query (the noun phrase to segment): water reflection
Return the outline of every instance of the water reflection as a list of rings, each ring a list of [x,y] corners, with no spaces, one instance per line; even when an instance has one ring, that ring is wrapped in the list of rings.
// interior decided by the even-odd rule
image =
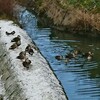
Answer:
[[[30,13],[26,11],[27,12],[22,13],[23,15],[20,19],[23,25],[23,21],[24,23],[24,29],[28,32],[29,36],[33,39],[38,46],[43,55],[44,55],[49,62],[51,66],[56,74],[58,78],[61,82],[68,96],[69,100],[100,100],[100,51],[100,41],[99,41],[92,39],[87,39],[78,37],[68,34],[64,34],[57,32],[51,33],[51,30],[48,28],[42,29],[38,29],[36,25],[36,18]],[[88,61],[85,59],[81,57],[77,59],[72,59],[67,63],[66,63],[63,61],[57,61],[55,58],[56,55],[61,54],[59,55],[64,55],[69,52],[73,51],[77,47],[81,49],[84,52],[86,52],[90,50],[94,52],[94,58],[92,61]],[[27,19],[28,18],[29,21],[26,21]],[[25,18],[26,16],[27,18]],[[32,27],[33,25],[33,29]],[[29,17],[28,16],[29,14]]]

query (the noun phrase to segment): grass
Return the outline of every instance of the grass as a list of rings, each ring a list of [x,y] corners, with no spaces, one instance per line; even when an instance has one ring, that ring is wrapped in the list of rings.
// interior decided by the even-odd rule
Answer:
[[[13,23],[19,24],[15,17],[13,17],[13,9],[15,5],[15,1],[13,0],[0,0],[0,20],[4,19],[9,20],[13,20],[15,22]]]
[[[100,13],[100,1],[98,0],[57,0],[62,7],[66,9],[67,8],[70,6],[74,6],[76,8],[85,9],[83,10],[89,11],[93,13]]]
[[[64,9],[66,9],[71,8],[73,13],[75,12],[75,17],[72,19],[76,18],[78,20],[75,24],[75,25],[79,25],[83,24],[82,27],[84,27],[86,31],[88,28],[92,30],[91,28],[94,27],[95,30],[99,30],[100,32],[100,1],[98,0],[57,0],[59,5]],[[73,10],[76,9],[76,12]],[[73,21],[72,23],[74,24]]]
[[[94,35],[100,32],[100,12],[99,14],[100,10],[99,11],[100,7],[99,4],[100,6],[99,0],[98,1],[94,0],[42,0],[37,0],[36,2],[38,5],[37,9],[38,8],[39,10],[37,11],[41,11],[48,12],[45,14],[49,13],[48,14],[47,16],[51,18],[53,20],[54,24],[55,25],[59,25],[57,26],[61,25],[66,27],[68,31],[70,31],[74,33],[74,32],[77,33],[82,31],[82,32],[86,34],[89,33],[89,34],[91,33],[95,33],[92,35],[96,36]],[[66,16],[64,18],[62,22],[61,19],[62,21],[62,16],[65,15],[65,11],[66,12]],[[40,2],[42,1],[42,3]]]
[[[0,12],[1,18],[3,18],[12,19],[16,21],[17,20],[13,19],[13,9],[15,2],[15,1],[24,6],[30,7],[31,6],[37,8],[34,10],[37,10],[37,13],[40,13],[41,17],[44,13],[44,16],[46,11],[50,11],[48,15],[49,18],[52,19],[54,24],[57,25],[62,25],[68,27],[68,29],[76,31],[76,32],[82,30],[86,31],[86,32],[90,30],[93,31],[100,31],[100,4],[99,0],[34,0],[36,1],[30,0],[0,0]],[[66,11],[66,15],[63,19],[62,21],[62,16],[65,15],[65,11]],[[51,23],[51,20],[50,21]]]
[[[4,13],[11,16],[13,13],[14,1],[15,0],[0,0],[0,13]]]
[[[13,8],[15,3],[14,0],[0,0],[0,19],[14,19],[13,16]]]

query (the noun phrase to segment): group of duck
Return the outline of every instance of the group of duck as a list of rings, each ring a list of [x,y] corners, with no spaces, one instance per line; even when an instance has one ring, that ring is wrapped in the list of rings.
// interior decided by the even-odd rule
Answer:
[[[30,63],[31,65],[31,60],[28,59],[26,55],[26,53],[30,53],[28,54],[33,55],[34,51],[33,50],[33,46],[29,44],[28,44],[25,49],[25,51],[21,51],[17,57],[16,58],[21,60],[24,67],[28,69],[29,69]],[[15,37],[11,40],[11,42],[15,42],[8,48],[11,50],[15,50],[13,49],[19,48],[17,47],[21,45],[21,36],[19,35]],[[6,35],[10,36],[8,35],[14,35],[15,33],[15,31],[10,32],[10,33],[6,31]],[[34,48],[35,48],[35,47],[34,46]]]
[[[55,56],[55,59],[60,60],[65,60],[67,63],[70,59],[74,59],[72,58],[76,59],[79,55],[80,56],[90,61],[91,60],[93,59],[93,54],[94,56],[93,52],[89,51],[85,53],[84,53],[79,49],[78,49],[74,50],[74,51],[69,53],[64,56],[60,55]]]

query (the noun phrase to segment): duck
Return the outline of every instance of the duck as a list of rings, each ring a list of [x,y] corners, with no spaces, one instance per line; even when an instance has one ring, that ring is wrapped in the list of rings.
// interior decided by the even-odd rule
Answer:
[[[25,51],[29,53],[31,55],[33,55],[34,52],[31,45],[29,44],[28,44],[25,49]]]
[[[29,65],[31,64],[31,59],[30,61],[27,57],[24,62],[23,60],[23,63],[22,63],[25,68],[29,69]]]
[[[9,49],[14,49],[18,47],[17,43],[15,43],[11,45]]]
[[[87,60],[92,60],[93,58],[93,56],[89,55],[88,54]]]
[[[88,60],[92,60],[94,54],[92,53],[94,52],[89,51],[85,53],[84,52],[82,56],[84,57]]]
[[[74,53],[67,53],[69,54],[65,55],[65,58],[71,59],[76,57],[75,56]]]
[[[66,63],[68,63],[70,59],[68,58],[66,58],[62,60]]]
[[[82,51],[80,49],[76,49],[76,51],[75,49],[73,53],[76,55],[82,54]]]
[[[12,39],[11,42],[17,42],[21,40],[21,38],[19,34],[18,36]]]
[[[72,52],[73,57],[76,58],[77,56],[82,54],[82,51],[78,48],[76,49]]]
[[[58,55],[54,57],[56,58],[55,59],[59,60],[63,60],[63,56],[59,55]]]
[[[33,55],[34,52],[32,48],[27,52],[31,55]]]
[[[29,49],[31,49],[31,45],[29,44],[28,44],[25,49],[25,51],[27,51],[28,53]]]
[[[21,51],[17,57],[17,59],[18,59],[22,60],[26,58],[26,51]]]
[[[88,54],[92,56],[95,54],[91,51],[89,51]]]
[[[19,46],[21,45],[21,40],[20,40],[16,42],[18,47]]]
[[[38,49],[35,45],[33,46],[32,46],[35,50],[39,52],[39,47]]]
[[[19,41],[15,42],[15,43],[11,45],[9,49],[14,49],[21,45],[21,41]]]
[[[90,51],[89,50],[87,60],[92,60],[93,58],[94,53]]]
[[[15,31],[9,32],[6,31],[6,35],[14,35],[15,33]]]

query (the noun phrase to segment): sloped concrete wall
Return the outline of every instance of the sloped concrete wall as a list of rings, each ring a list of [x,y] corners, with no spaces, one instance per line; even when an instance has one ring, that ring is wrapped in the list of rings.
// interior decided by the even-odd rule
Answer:
[[[7,100],[25,100],[23,95],[22,94],[22,90],[19,85],[18,82],[18,81],[15,74],[14,73],[12,68],[11,70],[11,66],[12,66],[10,62],[11,62],[9,58],[7,56],[7,51],[5,49],[4,45],[0,43],[0,75],[2,75],[1,80],[3,81],[5,90],[5,96]]]
[[[34,49],[35,48],[36,48],[35,44],[32,43],[32,41],[25,31],[20,28],[11,21],[6,21],[4,20],[0,21],[1,30],[0,31],[0,52],[0,75],[2,75],[2,81],[4,82],[5,94],[8,99],[4,99],[7,100],[67,100],[67,98],[60,83],[54,74],[46,60],[40,53],[38,49]],[[25,68],[22,63],[23,61],[15,58],[19,55],[19,53],[24,50],[28,44],[30,44],[33,46],[34,53],[32,56],[27,53],[26,57],[30,59],[32,63],[31,64],[29,68],[30,69]],[[17,36],[20,35],[21,37],[21,45],[17,48],[14,50],[9,50],[9,48],[13,43],[10,41],[16,36]],[[9,32],[13,31],[14,29],[15,33],[16,34],[10,36],[6,35],[6,31]]]

